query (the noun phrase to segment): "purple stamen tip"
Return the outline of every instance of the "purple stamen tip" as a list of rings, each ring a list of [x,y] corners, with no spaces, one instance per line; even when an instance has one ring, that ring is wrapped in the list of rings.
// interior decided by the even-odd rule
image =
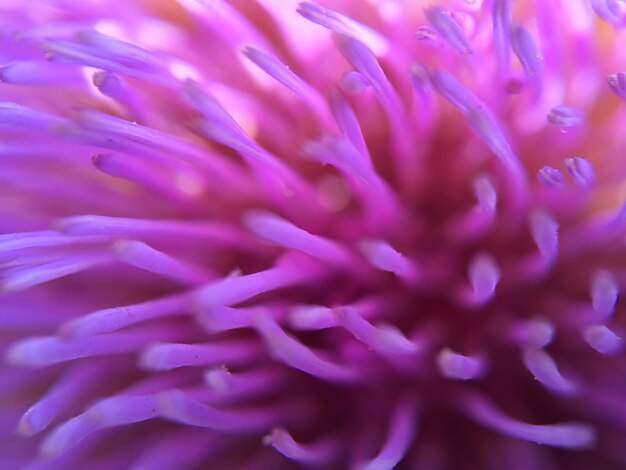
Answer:
[[[595,273],[592,278],[591,283],[591,296],[593,309],[604,318],[610,317],[613,313],[618,299],[619,291],[619,287],[617,281],[612,274],[604,270]]]
[[[546,186],[551,187],[562,187],[565,183],[565,178],[561,171],[553,167],[549,166],[545,166],[537,172],[537,178],[539,182]]]
[[[558,252],[559,230],[559,224],[551,215],[543,211],[536,211],[531,214],[530,221],[531,234],[541,254],[546,257],[551,258],[555,256]]]
[[[576,185],[585,188],[590,188],[595,184],[596,180],[594,167],[590,161],[582,157],[574,157],[565,160],[564,163],[566,170]]]
[[[496,287],[500,280],[501,273],[496,261],[490,254],[482,253],[473,257],[470,262],[468,269],[468,275],[473,291],[475,301],[481,303],[490,300],[495,294]]]
[[[552,124],[562,129],[572,128],[579,125],[583,122],[584,116],[580,110],[572,107],[560,105],[552,108],[547,117],[548,121]]]
[[[473,51],[469,41],[462,27],[453,17],[450,12],[445,10],[438,6],[432,6],[425,8],[424,13],[426,18],[431,25],[450,46],[460,54],[466,56],[471,55]]]
[[[584,329],[582,333],[584,340],[596,351],[604,355],[616,355],[623,351],[623,339],[605,325],[594,325]]]
[[[356,71],[348,71],[342,78],[341,82],[342,86],[345,90],[355,94],[362,93],[370,87],[369,83],[367,81],[362,74]]]
[[[438,353],[436,360],[440,373],[446,378],[458,380],[471,380],[479,378],[484,371],[485,365],[483,360],[478,358],[463,355],[455,352],[448,348],[445,348]]]
[[[618,72],[607,75],[607,82],[611,90],[618,96],[624,100],[626,100],[626,73],[622,72]]]
[[[622,0],[591,0],[591,4],[592,8],[598,17],[610,24],[616,28],[622,28],[626,23],[626,6]]]
[[[538,381],[553,393],[565,395],[572,395],[578,392],[579,388],[577,384],[571,380],[566,378],[562,375],[555,362],[549,354],[541,349],[528,348],[523,351],[523,362],[528,369]]]

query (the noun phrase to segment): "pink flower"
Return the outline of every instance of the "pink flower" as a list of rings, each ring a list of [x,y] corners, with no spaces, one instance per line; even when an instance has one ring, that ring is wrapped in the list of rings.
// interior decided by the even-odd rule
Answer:
[[[3,468],[57,469],[278,468],[306,467],[371,469],[410,468],[617,468],[626,466],[626,362],[623,349],[624,309],[618,298],[626,279],[625,141],[626,57],[622,48],[626,10],[623,0],[459,0],[430,5],[401,0],[343,0],[322,2],[215,0],[140,1],[8,0],[0,4],[0,291],[0,348],[6,360],[0,369],[0,460]]]

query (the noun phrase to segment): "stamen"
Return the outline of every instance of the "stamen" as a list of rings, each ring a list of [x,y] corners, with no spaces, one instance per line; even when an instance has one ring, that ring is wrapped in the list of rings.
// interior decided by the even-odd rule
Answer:
[[[0,144],[0,157],[5,161],[19,161],[36,160],[41,162],[45,161],[72,162],[76,163],[74,159],[77,153],[83,150],[77,146],[73,146],[69,143],[52,148],[49,140],[44,138],[36,142],[16,136],[14,139],[9,139],[7,135]]]
[[[6,357],[9,362],[16,365],[32,367],[42,367],[83,358],[132,353],[139,351],[147,344],[156,340],[163,340],[167,337],[174,338],[180,335],[180,328],[170,327],[166,330],[160,329],[146,329],[139,331],[74,338],[61,338],[53,336],[31,338],[19,341],[11,346],[8,351]]]
[[[130,76],[156,84],[169,87],[175,87],[180,84],[169,75],[166,70],[159,64],[144,61],[112,52],[76,42],[62,39],[46,39],[43,43],[43,48],[52,61],[88,66]]]
[[[111,36],[106,35],[94,30],[86,30],[75,34],[81,43],[94,48],[95,52],[102,57],[111,57],[130,66],[140,66],[149,69],[160,69],[163,65],[163,61],[153,53],[134,44],[122,41]]]
[[[294,225],[290,222],[269,212],[251,211],[244,215],[244,223],[255,235],[265,240],[287,248],[298,250],[333,266],[346,267],[353,267],[359,263],[352,252],[334,241],[312,234]]]
[[[373,350],[383,355],[412,355],[420,350],[420,345],[410,340],[398,329],[390,325],[383,325],[375,326],[361,316],[354,308],[348,306],[334,309],[334,314],[338,319],[340,324],[346,328],[354,337],[365,344]]]
[[[65,336],[76,337],[96,335],[113,332],[128,326],[155,319],[181,314],[185,314],[189,311],[190,299],[190,294],[184,293],[160,298],[137,304],[117,307],[100,310],[78,317],[62,326],[61,332]]]
[[[431,6],[424,9],[425,17],[432,26],[447,43],[451,47],[460,54],[466,56],[471,55],[473,52],[464,30],[455,20],[449,12],[438,6]]]
[[[414,93],[412,103],[412,113],[420,134],[426,136],[430,135],[438,119],[438,104],[435,98],[434,91],[430,81],[429,74],[426,68],[422,65],[418,63],[412,63],[409,71],[411,83]]]
[[[618,72],[607,75],[607,82],[611,90],[618,96],[624,100],[626,100],[626,73],[622,72]]]
[[[510,0],[494,0],[492,6],[493,38],[496,50],[496,55],[499,73],[501,77],[505,77],[508,73],[510,67],[509,62],[511,39],[510,35],[511,25],[511,11]]]
[[[118,240],[113,247],[123,260],[134,266],[186,284],[196,285],[205,283],[218,277],[216,273],[212,273],[204,268],[189,262],[173,257],[155,249],[142,242],[134,241]]]
[[[401,100],[396,91],[388,79],[375,56],[373,52],[361,42],[346,36],[337,36],[338,45],[342,53],[352,65],[363,77],[369,84],[380,99],[388,114],[392,118],[397,117],[397,113],[402,113],[403,107]]]
[[[363,133],[357,118],[354,112],[350,106],[340,93],[333,93],[331,101],[332,111],[342,133],[349,139],[352,144],[367,160],[371,164],[371,158],[364,138]]]
[[[257,397],[263,393],[279,391],[288,383],[288,379],[283,370],[274,368],[257,368],[239,372],[231,373],[226,367],[222,366],[207,371],[204,375],[204,381],[207,386],[218,395],[226,398],[249,399],[253,397]]]
[[[578,384],[562,376],[553,358],[546,352],[540,349],[526,348],[523,352],[523,360],[526,367],[533,375],[533,376],[547,388],[556,394],[569,396],[579,392],[579,388]]]
[[[301,151],[309,157],[325,164],[329,163],[338,168],[355,187],[356,192],[360,193],[367,211],[376,222],[382,225],[396,222],[403,209],[401,202],[390,186],[377,172],[372,166],[370,161],[355,148],[347,138],[337,138],[324,135],[322,138],[306,142]],[[364,189],[363,184],[368,185]]]
[[[49,133],[57,126],[65,123],[66,119],[14,103],[4,101],[0,103],[0,128],[7,128],[13,131],[23,131],[21,132],[44,134]]]
[[[314,330],[323,329],[340,326],[336,312],[341,309],[346,308],[353,310],[364,319],[371,320],[377,318],[382,310],[389,308],[385,297],[373,296],[361,298],[356,302],[346,305],[329,307],[318,305],[297,305],[289,310],[288,319],[290,326],[297,330]]]
[[[234,367],[250,364],[259,358],[260,352],[258,345],[250,341],[230,341],[222,343],[200,344],[154,344],[145,349],[142,353],[139,362],[142,368],[153,371],[164,371],[184,367],[212,367],[224,364]]]
[[[382,240],[368,240],[360,243],[361,250],[371,264],[381,270],[393,273],[409,283],[414,283],[420,278],[420,270],[414,262],[397,251],[388,243]]]
[[[491,255],[482,253],[474,256],[471,260],[468,267],[468,275],[473,291],[473,299],[475,303],[482,304],[488,301],[494,296],[496,288],[501,276],[500,270],[495,260]]]
[[[77,66],[66,66],[41,60],[17,60],[0,66],[0,82],[20,85],[41,86],[59,85],[68,86],[79,86],[84,83],[84,78]]]
[[[189,80],[185,82],[184,89],[190,104],[201,113],[206,118],[206,122],[202,129],[205,134],[216,141],[232,148],[241,153],[244,157],[262,161],[264,164],[271,165],[275,164],[273,157],[256,143],[224,108],[220,104],[216,99],[208,94],[197,84]]]
[[[335,11],[321,6],[313,2],[300,2],[296,11],[305,18],[330,30],[341,35],[345,35],[361,41],[378,54],[384,54],[390,47],[388,40],[383,35],[372,29],[355,21],[354,20]]]
[[[516,25],[513,29],[511,35],[511,41],[514,52],[523,68],[525,74],[529,77],[535,80],[540,79],[542,68],[542,55],[532,35],[521,25]]]
[[[500,126],[496,119],[484,104],[467,88],[463,85],[452,75],[443,71],[435,71],[430,74],[432,85],[442,96],[467,117],[469,126],[483,141],[509,170],[513,171],[517,181],[522,177],[522,168],[518,158],[513,151]]]
[[[114,259],[111,254],[99,252],[87,252],[76,255],[70,255],[47,259],[43,258],[39,260],[35,260],[27,264],[22,261],[18,262],[5,264],[1,274],[4,279],[0,282],[0,291],[6,292],[23,290],[93,268],[111,263]]]
[[[398,400],[391,415],[389,426],[384,443],[376,456],[372,459],[364,463],[359,467],[363,470],[372,470],[393,469],[402,461],[410,449],[413,443],[417,432],[418,420],[417,406],[415,397],[408,394]]]
[[[339,169],[349,177],[354,178],[366,183],[370,186],[370,190],[379,190],[386,187],[384,182],[372,167],[371,162],[360,153],[356,149],[346,138],[338,138],[327,136],[323,136],[322,138],[308,141],[303,146],[302,151],[306,156],[319,161],[324,164],[331,164]]]
[[[458,110],[464,114],[469,114],[470,110],[475,109],[479,109],[483,107],[482,103],[477,96],[463,85],[452,74],[440,70],[436,70],[430,73],[430,77],[431,83],[438,93],[449,102]]]
[[[181,171],[190,171],[190,162],[184,161],[197,158],[191,157],[183,150],[175,151],[155,144],[155,142],[147,143],[138,142],[129,135],[119,134],[115,135],[111,130],[102,129],[98,130],[88,128],[77,123],[68,121],[54,127],[54,134],[72,143],[111,150],[136,158],[168,168],[177,173]],[[236,170],[228,175],[222,172],[224,161],[220,161],[220,157],[214,154],[210,150],[206,150],[203,158],[210,162],[193,161],[193,169],[211,181],[211,186],[220,189],[228,186],[229,190],[236,188],[241,189],[243,196],[250,192],[250,179],[245,179],[248,190],[244,187],[244,180],[241,174]]]
[[[263,148],[253,139],[242,128],[214,98],[206,93],[195,82],[187,81],[184,85],[184,90],[190,104],[202,114],[205,119],[198,123],[199,129],[203,134],[216,141],[237,151],[265,182],[268,189],[278,197],[277,189],[283,188],[281,191],[283,195],[298,194],[302,200],[310,203],[309,209],[317,207],[312,201],[314,197],[309,185],[296,173],[279,159]]]
[[[415,183],[408,176],[416,163],[416,157],[413,152],[413,129],[408,118],[406,107],[396,89],[389,80],[372,50],[357,40],[347,36],[340,35],[336,37],[337,44],[342,54],[370,85],[374,93],[381,104],[390,123],[392,155],[394,159],[394,168],[395,176],[402,186],[407,186]],[[376,180],[376,186],[386,188],[385,182],[379,177],[376,172],[372,170],[372,174],[364,179],[372,184]],[[342,151],[336,150],[337,153],[347,157],[348,147]],[[338,143],[343,144],[341,140],[337,139]],[[383,195],[390,199],[389,195]],[[364,174],[358,175],[363,178]],[[384,203],[379,205],[385,207]]]
[[[591,426],[579,423],[562,423],[551,425],[534,425],[519,421],[505,414],[489,401],[480,395],[465,390],[462,399],[464,410],[479,423],[494,431],[510,437],[532,442],[542,445],[547,445],[555,447],[581,450],[593,447],[596,440],[596,432]]]
[[[274,358],[294,368],[324,380],[332,382],[353,382],[359,379],[359,373],[351,367],[334,364],[321,358],[309,348],[288,334],[268,315],[259,315],[256,320],[256,328],[263,337]]]
[[[530,226],[532,237],[542,256],[548,259],[554,259],[558,253],[559,241],[559,224],[551,215],[541,210],[537,210],[530,214]]]
[[[564,161],[564,165],[569,175],[578,186],[585,188],[591,188],[595,183],[595,171],[590,161],[581,157],[573,157]]]
[[[595,325],[584,328],[582,332],[583,339],[595,350],[600,353],[606,355],[615,355],[622,352],[624,345],[621,337],[619,336],[605,325]]]
[[[566,55],[565,42],[565,35],[562,26],[563,12],[559,10],[557,0],[545,0],[540,4],[536,2],[536,24],[542,51],[545,58],[545,66],[551,79],[555,80],[550,84],[554,86],[555,96],[562,96],[564,93],[562,81],[562,72]]]
[[[512,171],[515,177],[514,184],[518,187],[522,184],[519,180],[523,174],[523,170],[520,164],[517,156],[514,152],[500,125],[492,114],[487,109],[482,107],[471,109],[467,115],[468,123],[470,127],[495,155],[509,171]]]
[[[562,129],[565,129],[577,126],[581,124],[584,117],[582,112],[575,108],[561,105],[552,108],[547,116],[548,122]]]
[[[228,277],[210,284],[199,291],[197,297],[198,306],[207,311],[217,307],[229,307],[245,301],[257,295],[274,290],[299,284],[303,282],[315,282],[321,272],[314,266],[310,264],[302,266],[283,265],[263,271],[243,276]]]
[[[84,413],[68,421],[54,429],[50,435],[43,441],[41,450],[44,455],[51,457],[58,455],[79,443],[83,439],[96,432],[105,429],[144,421],[158,416],[156,399],[152,396],[115,396],[103,400],[91,407]]]
[[[252,47],[245,47],[242,53],[261,69],[295,94],[306,103],[308,104],[322,122],[330,123],[330,114],[327,103],[323,96],[313,87],[292,71],[275,57],[267,53]]]
[[[0,253],[5,253],[32,248],[42,248],[90,244],[92,243],[97,244],[108,241],[108,237],[86,237],[79,239],[67,236],[51,230],[28,232],[5,234],[0,235]]]
[[[264,309],[261,307],[250,307],[252,308],[241,307],[235,308],[223,306],[216,306],[196,315],[197,321],[208,331],[212,333],[216,333],[253,326],[254,321],[254,317],[257,312]]]
[[[492,178],[487,175],[481,175],[473,180],[473,185],[474,193],[478,203],[472,209],[453,218],[449,221],[446,232],[451,239],[463,243],[471,243],[487,233],[494,223],[498,204],[498,194]]]
[[[174,162],[182,160],[206,171],[217,184],[225,182],[245,191],[245,187],[240,170],[236,166],[219,155],[197,146],[173,135],[117,117],[91,109],[81,109],[75,113],[75,119],[79,126],[79,138],[84,137],[83,133],[95,132],[101,138],[106,137],[103,143],[95,142],[93,144],[108,148],[116,149],[115,141],[112,146],[108,141],[112,138],[124,141],[154,150],[160,155],[166,154],[166,161]],[[119,150],[125,151],[123,144]]]
[[[602,270],[595,272],[591,280],[591,296],[593,309],[606,320],[612,316],[614,312],[619,293],[619,287],[613,275],[607,271]]]
[[[20,419],[17,430],[21,435],[29,437],[39,433],[45,429],[59,416],[67,413],[82,396],[93,388],[94,384],[98,385],[98,378],[102,377],[103,369],[97,365],[91,363],[71,368],[52,386],[50,390],[27,410]]]
[[[129,238],[140,238],[147,241],[156,240],[160,241],[174,239],[181,244],[185,239],[220,246],[244,248],[250,249],[252,239],[235,227],[221,222],[166,220],[127,218],[89,215],[84,215],[64,218],[57,221],[56,225],[64,233],[76,236],[105,235]]]
[[[295,441],[286,429],[279,427],[274,427],[270,433],[263,438],[264,445],[270,445],[280,453],[289,459],[306,466],[322,466],[331,464],[338,456],[338,442],[333,439],[324,439],[306,444],[302,444]]]
[[[195,146],[173,135],[168,134],[149,127],[98,111],[91,109],[81,109],[75,113],[75,119],[83,128],[113,136],[123,137],[146,146],[164,151],[171,152],[178,156],[186,157],[196,163],[207,159],[203,149]]]
[[[297,306],[292,309],[289,316],[289,323],[291,327],[297,330],[315,330],[335,327],[339,325],[338,319],[334,314],[334,309],[328,307],[315,305],[300,305],[302,306]]]
[[[93,77],[93,85],[104,95],[112,98],[118,100],[127,96],[128,91],[125,84],[120,77],[107,71],[97,71]]]
[[[534,319],[530,320],[513,322],[509,327],[509,334],[514,342],[522,346],[539,349],[543,348],[552,342],[555,334],[555,325],[544,319]]]
[[[545,166],[539,170],[537,174],[537,178],[539,182],[546,186],[555,188],[565,186],[565,178],[563,174],[557,169],[553,167],[549,166]]]
[[[284,417],[285,412],[274,408],[260,408],[244,410],[239,409],[224,411],[201,403],[195,400],[183,391],[174,390],[160,393],[158,397],[158,408],[161,416],[178,423],[205,428],[224,433],[233,434],[253,435],[266,432]]]
[[[190,171],[186,173],[172,169],[176,178],[185,184],[172,184],[172,173],[166,171],[167,167],[159,168],[157,162],[135,158],[128,155],[108,154],[97,154],[92,159],[93,163],[99,170],[108,175],[130,181],[154,191],[176,201],[188,204],[195,198],[205,194],[207,186],[198,174]]]
[[[100,71],[95,73],[92,80],[95,87],[104,95],[114,100],[132,113],[133,117],[140,121],[144,121],[143,105],[140,101],[139,96],[131,90],[125,80],[121,77],[108,71]]]
[[[430,25],[427,25],[416,28],[415,35],[416,40],[423,44],[427,45],[433,48],[439,48],[442,44],[442,40],[436,31]]]
[[[622,1],[618,0],[591,0],[591,6],[595,13],[602,19],[616,28],[622,28],[626,23],[626,7]]]
[[[492,213],[496,211],[498,199],[498,195],[493,181],[489,176],[481,175],[474,180],[473,184],[474,188],[474,192],[479,203],[479,206],[483,211]]]
[[[370,86],[369,82],[365,78],[362,74],[354,70],[346,72],[342,77],[340,81],[342,89],[349,93],[358,94],[364,93]]]
[[[213,390],[219,393],[225,393],[230,392],[232,387],[231,383],[231,378],[232,374],[228,368],[224,366],[220,366],[209,370],[204,374],[204,380],[205,384]]]
[[[458,380],[473,380],[478,379],[484,374],[486,366],[485,362],[481,358],[463,355],[455,352],[448,348],[444,348],[437,354],[436,361],[437,366],[441,374],[446,378]]]

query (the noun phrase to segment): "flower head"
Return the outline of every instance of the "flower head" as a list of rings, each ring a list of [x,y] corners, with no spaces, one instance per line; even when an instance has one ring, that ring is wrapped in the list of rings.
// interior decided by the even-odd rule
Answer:
[[[626,465],[626,388],[623,344],[624,310],[618,299],[626,271],[626,235],[624,136],[626,85],[622,29],[626,16],[622,0],[460,0],[428,4],[398,0],[341,0],[332,2],[189,0],[108,2],[104,0],[8,1],[2,3],[0,37],[0,348],[6,360],[0,369],[0,460],[5,468],[369,468],[612,468]]]

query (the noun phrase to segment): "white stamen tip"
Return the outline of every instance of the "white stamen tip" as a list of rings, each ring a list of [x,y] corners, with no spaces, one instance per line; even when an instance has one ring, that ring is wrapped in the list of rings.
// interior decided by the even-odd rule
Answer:
[[[619,289],[616,280],[609,272],[603,270],[595,273],[591,281],[591,296],[593,309],[599,314],[606,318],[611,316],[614,312],[619,293]]]
[[[474,294],[474,300],[478,302],[485,302],[491,299],[495,293],[496,288],[501,276],[500,270],[493,256],[486,254],[477,254],[470,262],[468,269],[468,275]]]
[[[593,349],[602,354],[607,355],[613,355],[623,351],[623,341],[617,334],[604,325],[594,325],[584,329],[582,333],[584,339]]]
[[[443,376],[450,379],[463,380],[470,380],[480,378],[484,370],[484,362],[477,358],[460,354],[455,352],[448,348],[445,348],[438,353],[436,359],[437,367]]]

